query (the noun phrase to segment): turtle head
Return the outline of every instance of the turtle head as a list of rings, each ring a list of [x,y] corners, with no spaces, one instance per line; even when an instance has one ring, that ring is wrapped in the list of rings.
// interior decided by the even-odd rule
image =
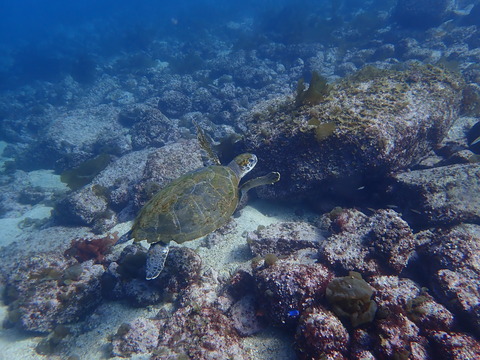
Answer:
[[[246,174],[252,170],[255,166],[257,162],[257,158],[256,155],[248,153],[243,154],[239,155],[232,160],[228,165],[237,175],[240,179]]]

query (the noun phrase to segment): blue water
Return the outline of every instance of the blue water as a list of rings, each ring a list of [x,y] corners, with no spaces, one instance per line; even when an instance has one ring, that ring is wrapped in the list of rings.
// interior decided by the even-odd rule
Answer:
[[[359,14],[388,9],[388,2],[351,0],[337,1],[250,1],[234,2],[206,0],[196,1],[137,1],[134,6],[128,1],[84,1],[78,2],[57,0],[37,1],[10,1],[2,0],[0,6],[0,73],[3,89],[15,87],[37,79],[52,81],[58,80],[69,73],[73,63],[82,55],[108,57],[135,50],[147,50],[153,40],[178,39],[195,42],[208,33],[231,44],[238,40],[238,35],[228,36],[221,27],[230,21],[242,21],[248,18],[253,22],[254,36],[251,42],[260,44],[267,39],[287,43],[309,41],[325,42],[337,23],[351,21]],[[330,24],[326,28],[321,23]]]

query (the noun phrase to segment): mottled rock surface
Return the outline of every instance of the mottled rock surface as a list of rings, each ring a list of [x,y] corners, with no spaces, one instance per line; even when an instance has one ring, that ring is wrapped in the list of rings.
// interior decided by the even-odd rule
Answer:
[[[261,104],[255,108],[243,119],[246,127],[245,148],[266,161],[259,161],[257,172],[279,171],[282,175],[282,181],[265,191],[262,196],[284,199],[295,197],[305,198],[312,194],[331,194],[347,188],[356,189],[374,178],[379,178],[391,172],[403,169],[423,158],[443,137],[457,116],[460,108],[462,79],[437,67],[414,66],[403,71],[376,71],[368,68],[333,85],[318,105],[306,105],[298,107],[291,98],[281,98]]]
[[[86,160],[100,153],[105,152],[123,153],[131,149],[124,136],[121,126],[115,121],[118,111],[110,105],[103,104],[96,106],[65,111],[58,110],[50,115],[49,123],[45,124],[39,137],[41,141],[31,144],[18,161],[21,166],[28,169],[34,169],[43,167],[64,169],[74,167]]]
[[[241,360],[248,358],[246,353],[239,341],[239,335],[233,327],[230,319],[217,309],[208,307],[197,309],[187,306],[179,309],[160,330],[159,346],[151,360],[158,360],[182,356],[193,359],[220,360],[224,359]]]
[[[285,326],[289,327],[296,324],[303,311],[314,304],[324,296],[326,287],[333,276],[332,272],[327,268],[320,264],[304,264],[287,259],[276,261],[274,264],[258,268],[254,273],[260,308],[264,311],[270,322],[276,325]]]
[[[296,331],[295,340],[295,345],[297,349],[299,359],[346,359],[347,351],[349,345],[350,337],[348,332],[339,319],[330,311],[318,306],[308,309],[301,317]]]
[[[454,315],[443,305],[436,301],[432,295],[424,288],[422,288],[412,280],[407,278],[399,278],[395,276],[375,276],[371,279],[370,284],[375,290],[374,298],[382,312],[388,318],[393,318],[400,313],[407,316],[423,329],[441,330],[448,331],[455,325]]]
[[[51,332],[57,325],[70,323],[78,321],[90,313],[101,301],[101,291],[100,278],[104,271],[104,266],[88,261],[80,264],[74,259],[66,259],[57,253],[43,253],[35,256],[23,259],[6,277],[5,297],[9,307],[8,323],[25,330],[43,332]]]
[[[458,164],[429,169],[412,171],[395,175],[397,186],[395,192],[398,196],[398,202],[406,208],[413,209],[412,220],[423,225],[437,225],[454,224],[462,222],[480,223],[480,199],[478,195],[480,191],[480,164]]]
[[[160,325],[158,319],[157,321],[143,318],[139,318],[130,323],[126,323],[122,325],[114,336],[111,343],[112,347],[111,356],[129,357],[133,354],[145,353],[152,352],[158,344],[159,330]]]
[[[472,326],[476,334],[480,334],[480,291],[477,285],[480,281],[480,261],[478,255],[480,251],[480,226],[471,224],[462,224],[449,229],[433,229],[416,235],[424,241],[429,241],[421,252],[425,270],[431,274],[428,279],[437,296],[461,319]]]
[[[416,242],[412,231],[406,222],[394,210],[377,210],[372,216],[368,216],[355,209],[346,209],[331,214],[329,220],[331,221],[329,227],[332,235],[328,237],[319,253],[321,259],[336,269],[340,269],[346,272],[353,270],[365,274],[378,274],[385,270],[390,272],[399,273],[405,268],[416,246]]]
[[[130,132],[133,150],[143,149],[147,147],[160,147],[174,142],[180,138],[180,131],[173,121],[169,120],[158,108],[144,104],[137,104],[123,109],[118,116],[119,122],[123,125],[130,127]]]
[[[267,254],[274,254],[278,256],[283,255],[288,255],[297,250],[305,248],[319,248],[325,239],[324,234],[320,229],[306,222],[284,222],[282,223],[275,223],[247,234],[247,241],[252,253],[256,256],[264,256]]]
[[[441,331],[437,332],[432,332],[429,334],[429,338],[432,342],[435,348],[434,353],[440,359],[452,359],[467,360],[480,358],[480,342],[474,338],[466,334],[458,333],[449,333]]]

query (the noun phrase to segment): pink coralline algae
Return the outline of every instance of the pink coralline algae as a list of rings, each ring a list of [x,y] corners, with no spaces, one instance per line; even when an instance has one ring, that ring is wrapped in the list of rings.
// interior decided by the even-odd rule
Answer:
[[[92,260],[79,264],[75,259],[66,259],[62,256],[54,253],[45,253],[23,259],[10,273],[6,280],[6,292],[9,309],[8,322],[25,330],[43,332],[51,332],[57,325],[75,322],[89,314],[101,301],[101,293],[100,278],[104,270],[102,265],[94,264]]]
[[[287,260],[278,260],[275,264],[254,272],[259,298],[259,305],[269,319],[274,324],[284,326],[291,326],[296,324],[298,320],[298,316],[290,311],[296,311],[300,314],[306,309],[320,300],[324,295],[326,287],[333,275],[325,266],[318,264],[295,264]]]
[[[159,360],[184,357],[189,359],[222,360],[226,359],[239,360],[247,359],[248,357],[239,340],[239,335],[233,327],[231,320],[220,311],[212,307],[206,307],[198,309],[191,306],[186,306],[178,310],[173,315],[160,329],[160,333],[159,344],[151,360]]]
[[[112,350],[111,355],[116,356],[127,357],[133,354],[140,353],[145,353],[152,352],[156,347],[158,343],[159,331],[159,320],[151,320],[143,318],[139,318],[130,323],[121,325],[117,332],[113,337],[112,342]]]
[[[295,345],[299,358],[303,360],[312,359],[345,359],[348,351],[350,337],[348,332],[339,319],[330,311],[318,306],[308,309],[301,317],[296,332],[296,341]]]
[[[443,303],[453,312],[472,327],[476,335],[480,335],[480,315],[479,311],[480,295],[479,282],[480,284],[480,259],[478,255],[480,251],[480,226],[472,224],[463,224],[447,229],[434,229],[425,231],[418,234],[419,240],[426,243],[422,248],[423,265],[432,275],[429,279],[429,284]]]
[[[480,359],[480,343],[471,336],[460,333],[449,333],[440,331],[438,332],[432,332],[429,334],[429,338],[432,342],[432,346],[434,349],[435,359],[444,360],[463,360]]]
[[[325,223],[330,222],[329,229],[332,233],[319,252],[321,260],[336,269],[340,269],[345,272],[356,271],[364,275],[371,275],[386,272],[400,273],[407,265],[417,244],[412,231],[408,224],[403,220],[399,214],[392,210],[378,210],[370,217],[355,209],[345,209],[333,212]]]

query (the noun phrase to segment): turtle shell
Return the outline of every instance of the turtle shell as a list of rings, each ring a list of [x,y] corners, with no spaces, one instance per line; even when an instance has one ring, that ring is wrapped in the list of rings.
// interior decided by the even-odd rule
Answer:
[[[192,240],[206,235],[224,225],[229,219],[237,207],[238,201],[238,190],[239,180],[234,171],[227,166],[209,166],[187,174],[175,180],[157,193],[153,197],[142,209],[135,220],[132,230],[132,237],[137,241],[146,240],[150,243],[161,242],[167,244],[172,240],[178,243]]]

